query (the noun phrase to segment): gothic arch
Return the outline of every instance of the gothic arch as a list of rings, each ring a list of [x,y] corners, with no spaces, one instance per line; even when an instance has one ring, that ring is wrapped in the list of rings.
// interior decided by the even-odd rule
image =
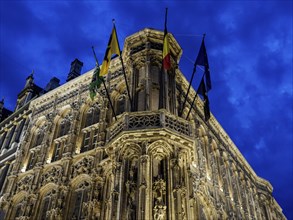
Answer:
[[[132,143],[127,143],[123,145],[120,151],[120,159],[126,158],[130,160],[134,159],[138,159],[138,158],[141,154],[141,148],[138,144]]]
[[[54,183],[50,182],[52,183],[47,183],[47,184],[41,187],[39,191],[40,195],[41,198],[46,195],[46,194],[54,189],[57,189],[58,187],[58,185]]]
[[[99,129],[98,126],[92,126],[104,120],[103,114],[102,116],[101,113],[101,109],[103,108],[104,102],[101,96],[97,95],[98,97],[93,101],[90,100],[83,104],[79,112],[81,116],[80,121],[78,127],[78,134],[79,134],[76,141],[75,149],[75,153],[78,154],[92,149],[96,146],[98,133],[99,133]]]
[[[101,105],[105,104],[104,103],[103,98],[100,94],[101,93],[97,93],[93,100],[89,97],[86,98],[85,102],[81,105],[80,110],[81,115],[85,115],[84,114],[88,109],[89,108],[94,105],[96,104]]]
[[[70,185],[72,186],[71,189],[69,197],[68,209],[67,218],[70,219],[84,219],[85,215],[86,215],[86,211],[84,208],[84,206],[91,198],[92,180],[90,176],[86,174],[82,174],[78,176],[71,180]]]
[[[58,114],[54,117],[53,132],[51,137],[50,144],[51,145],[48,149],[47,154],[47,163],[53,162],[60,159],[62,156],[64,148],[65,145],[67,140],[66,136],[70,130],[72,125],[72,109],[70,105],[65,105],[65,106],[59,109]]]
[[[87,174],[81,174],[77,176],[70,181],[70,185],[71,185],[73,189],[77,189],[81,183],[86,182],[86,181],[91,184],[92,184],[92,178]]]
[[[203,137],[207,135],[206,129],[205,129],[203,125],[200,124],[198,128],[197,127],[198,135],[199,137]]]
[[[147,154],[151,155],[155,158],[159,159],[160,160],[166,157],[170,156],[173,151],[172,147],[166,142],[161,140],[159,140],[154,142],[147,147]]]
[[[21,191],[19,192],[13,196],[12,201],[11,199],[13,206],[14,206],[19,203],[26,197],[30,194],[26,191]]]
[[[36,207],[37,207],[37,211],[35,213],[35,218],[38,219],[45,219],[48,214],[50,215],[52,215],[48,213],[57,206],[56,202],[58,198],[58,194],[59,188],[57,184],[53,183],[47,183],[47,184],[41,187],[39,191],[39,196]]]
[[[24,207],[25,204],[23,202],[27,197],[30,194],[26,191],[23,191],[19,192],[15,195],[13,197],[11,201],[12,201],[11,206],[10,213],[7,213],[7,216],[9,216],[9,219],[14,219],[23,215]]]
[[[44,116],[42,116],[40,117],[30,124],[30,128],[28,130],[26,139],[27,141],[25,145],[21,145],[20,148],[22,148],[24,153],[24,156],[22,166],[21,166],[23,170],[26,170],[28,166],[29,166],[31,162],[30,160],[32,156],[30,149],[40,145],[43,140],[44,136],[44,131],[46,124],[46,117]]]
[[[120,94],[121,94],[125,93],[126,89],[126,85],[124,81],[124,79],[122,80],[118,83],[117,84],[115,88],[116,91]]]

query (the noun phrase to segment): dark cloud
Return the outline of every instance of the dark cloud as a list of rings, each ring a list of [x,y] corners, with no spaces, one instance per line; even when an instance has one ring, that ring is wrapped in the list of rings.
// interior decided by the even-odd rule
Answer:
[[[209,57],[213,88],[209,93],[211,110],[226,131],[258,175],[270,181],[274,188],[274,195],[288,219],[293,218],[293,196],[292,187],[293,183],[292,152],[292,39],[292,1],[182,1],[178,2],[128,1],[57,1],[0,1],[0,50],[0,98],[5,95],[5,104],[9,109],[14,109],[17,93],[23,88],[26,78],[34,68],[36,83],[44,87],[51,77],[58,76],[64,84],[72,60],[78,58],[84,62],[84,71],[91,69],[95,65],[90,46],[94,45],[100,62],[103,57],[112,26],[112,18],[116,18],[116,24],[121,46],[127,36],[147,27],[163,30],[165,7],[169,7],[168,29],[175,37],[184,51],[179,65],[188,80],[199,48],[202,34],[206,33],[206,44]],[[198,85],[202,73],[199,69],[195,78],[194,86]]]

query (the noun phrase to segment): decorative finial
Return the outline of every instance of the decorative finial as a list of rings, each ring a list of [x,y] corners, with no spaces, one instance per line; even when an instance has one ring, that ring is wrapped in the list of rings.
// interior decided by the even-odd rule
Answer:
[[[205,38],[206,34],[205,32],[203,35],[203,38]]]
[[[29,78],[33,78],[34,72],[34,71],[33,69],[31,73],[28,77]]]
[[[115,26],[115,19],[112,19],[112,22]]]

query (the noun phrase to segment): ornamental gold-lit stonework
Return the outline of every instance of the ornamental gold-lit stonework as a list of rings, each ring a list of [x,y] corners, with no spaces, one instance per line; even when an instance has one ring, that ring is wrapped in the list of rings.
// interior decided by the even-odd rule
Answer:
[[[74,73],[68,82],[33,99],[0,124],[0,134],[6,141],[1,142],[1,174],[3,181],[1,192],[1,217],[7,220],[18,219],[54,220],[89,219],[111,220],[116,219],[130,220],[137,219],[153,220],[226,219],[286,219],[272,195],[272,187],[269,182],[257,176],[213,115],[207,123],[204,119],[203,104],[198,97],[188,120],[185,119],[195,93],[194,89],[190,92],[182,117],[178,116],[189,84],[178,67],[179,61],[182,51],[175,39],[170,34],[171,68],[167,73],[161,72],[163,32],[151,29],[145,29],[125,39],[123,54],[127,78],[134,106],[130,105],[122,70],[120,59],[111,60],[110,72],[105,79],[117,117],[115,121],[103,86],[100,90],[94,100],[90,100],[88,87],[92,79],[93,70],[73,79]],[[10,142],[15,144],[16,150],[8,156],[9,146],[5,151],[2,145],[7,142],[6,134],[14,125],[23,123],[18,140],[11,138]],[[74,61],[74,65],[83,65],[80,61]]]

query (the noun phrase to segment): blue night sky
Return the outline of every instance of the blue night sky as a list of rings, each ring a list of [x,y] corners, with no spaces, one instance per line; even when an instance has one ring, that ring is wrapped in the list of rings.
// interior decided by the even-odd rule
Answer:
[[[273,194],[289,220],[293,218],[292,134],[292,123],[292,1],[281,0],[277,1],[201,1],[86,1],[36,1],[0,0],[0,98],[5,97],[5,106],[11,110],[15,108],[17,95],[24,86],[26,77],[34,70],[35,83],[43,88],[54,75],[64,84],[72,61],[77,58],[84,62],[83,73],[93,68],[95,63],[90,46],[95,46],[98,59],[102,61],[112,26],[112,18],[116,18],[116,25],[121,48],[126,37],[147,27],[163,30],[165,7],[169,7],[168,22],[168,31],[172,33],[184,51],[179,66],[188,80],[200,46],[202,33],[206,33],[205,42],[209,59],[213,88],[209,93],[210,107],[212,112],[258,175],[270,181],[274,189]],[[193,82],[197,85],[202,73],[198,71]]]

